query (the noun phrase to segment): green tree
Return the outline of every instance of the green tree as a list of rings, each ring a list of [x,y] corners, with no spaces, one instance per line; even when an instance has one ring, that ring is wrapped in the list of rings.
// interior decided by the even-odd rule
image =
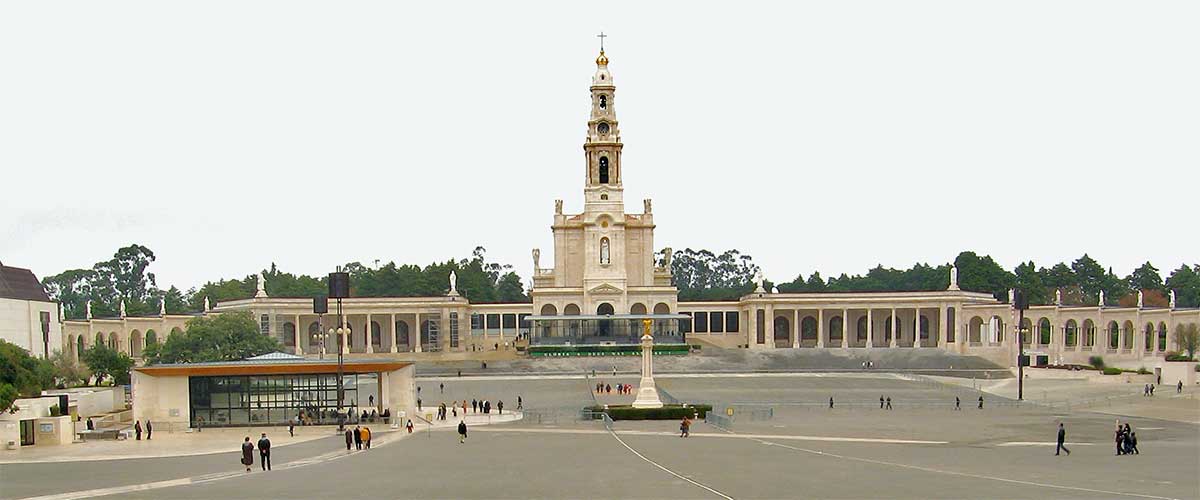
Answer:
[[[1194,323],[1184,324],[1176,324],[1174,335],[1174,339],[1179,348],[1186,351],[1189,359],[1195,359],[1195,354],[1200,348],[1200,326]]]
[[[85,383],[90,379],[91,375],[90,371],[75,360],[70,356],[61,351],[55,351],[49,360],[53,367],[55,376],[61,384],[68,387],[80,385]]]
[[[675,285],[679,290],[679,299],[684,300],[711,300],[734,299],[751,292],[754,288],[753,281],[755,275],[760,269],[753,261],[751,256],[742,254],[734,248],[717,255],[707,250],[696,251],[688,248],[674,252],[671,264],[672,276]]]
[[[497,286],[497,290],[498,300],[502,302],[526,302],[530,299],[526,294],[520,278],[516,273],[510,271],[501,277]]]
[[[1131,273],[1125,280],[1133,291],[1142,290],[1164,290],[1164,285],[1163,280],[1160,275],[1158,269],[1153,266],[1150,262],[1146,262]]]
[[[1074,274],[1076,282],[1081,288],[1087,300],[1091,303],[1097,303],[1099,292],[1105,288],[1105,280],[1106,274],[1102,266],[1097,262],[1086,254],[1072,263],[1071,267]]]
[[[807,291],[818,292],[826,291],[827,285],[820,275],[819,271],[814,271],[805,284]]]
[[[35,396],[40,395],[41,391],[54,387],[54,368],[48,361],[33,357],[21,347],[0,339],[0,411],[15,411],[13,404],[16,399],[23,396]]]
[[[80,353],[80,359],[92,373],[95,378],[97,384],[110,376],[113,380],[114,385],[130,384],[130,370],[134,365],[134,360],[125,354],[98,343]]]
[[[204,317],[197,317],[189,320],[185,331],[168,337],[166,341],[153,348],[148,348],[144,354],[149,364],[168,363],[185,363],[241,360],[246,358],[280,350],[281,346],[275,338],[260,333],[259,326],[249,311],[240,311]]]
[[[992,293],[997,300],[1007,300],[1008,289],[1012,288],[1016,280],[1015,276],[1002,268],[989,256],[980,257],[973,252],[963,251],[955,260],[955,264],[958,269],[959,276],[958,285],[964,290]]]
[[[1015,288],[1023,290],[1029,303],[1033,305],[1044,305],[1052,302],[1053,298],[1042,279],[1042,274],[1037,271],[1033,261],[1018,265],[1015,269]]]
[[[1196,265],[1192,267],[1185,264],[1171,273],[1166,282],[1167,288],[1176,292],[1177,302],[1177,307],[1182,307],[1189,308],[1200,307],[1200,264]]]

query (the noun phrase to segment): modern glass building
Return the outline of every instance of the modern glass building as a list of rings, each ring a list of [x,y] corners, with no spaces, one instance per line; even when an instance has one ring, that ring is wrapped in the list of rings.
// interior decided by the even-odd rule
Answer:
[[[287,425],[292,418],[302,425],[336,424],[338,420],[338,369],[336,361],[315,361],[294,356],[228,362],[157,365],[135,368],[132,383],[135,419],[153,419],[158,428],[167,422],[184,427],[199,427]],[[392,361],[354,360],[343,363],[343,392],[340,407],[351,423],[364,412],[397,417],[410,412],[415,405],[412,363]]]

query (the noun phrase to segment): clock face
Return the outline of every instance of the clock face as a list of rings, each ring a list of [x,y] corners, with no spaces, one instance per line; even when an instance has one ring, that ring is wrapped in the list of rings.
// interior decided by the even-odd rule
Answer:
[[[608,134],[609,132],[609,125],[606,123],[601,122],[597,127],[598,132],[601,134]]]

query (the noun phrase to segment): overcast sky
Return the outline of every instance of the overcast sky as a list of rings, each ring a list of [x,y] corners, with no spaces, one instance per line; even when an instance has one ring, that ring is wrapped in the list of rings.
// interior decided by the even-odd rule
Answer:
[[[478,245],[529,279],[533,246],[551,255],[553,199],[564,198],[568,213],[581,210],[588,94],[601,29],[606,33],[623,142],[627,210],[641,212],[641,198],[654,198],[657,247],[735,249],[752,255],[770,280],[789,281],[799,273],[862,273],[872,267],[950,262],[961,249],[991,255],[1007,268],[1029,259],[1043,267],[1088,253],[1123,276],[1147,259],[1164,271],[1200,261],[1197,199],[1200,194],[1200,2],[829,2],[783,3],[550,2],[541,4],[438,2],[25,2],[0,4],[0,261],[46,276],[108,259],[118,247],[138,242],[154,250],[159,285],[187,288],[220,278],[244,276],[276,263],[285,271],[321,275],[348,261],[418,263],[465,257]]]

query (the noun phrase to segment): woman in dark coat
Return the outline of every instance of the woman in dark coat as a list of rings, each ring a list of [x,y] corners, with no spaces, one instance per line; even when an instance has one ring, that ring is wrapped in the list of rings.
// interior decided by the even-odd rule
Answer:
[[[241,447],[242,451],[242,457],[241,462],[246,468],[247,472],[251,471],[251,467],[253,463],[253,458],[254,444],[250,441],[250,437],[246,436],[244,441]]]

